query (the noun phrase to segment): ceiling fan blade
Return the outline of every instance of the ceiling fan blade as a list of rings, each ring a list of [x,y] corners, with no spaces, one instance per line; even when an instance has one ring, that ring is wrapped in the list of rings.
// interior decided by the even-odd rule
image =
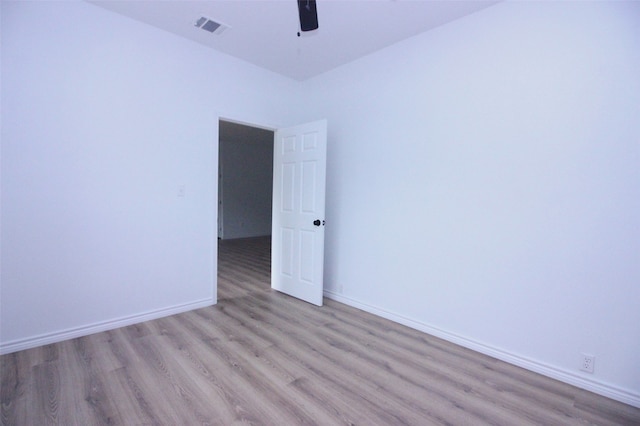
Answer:
[[[312,31],[318,29],[318,23],[316,1],[314,0],[297,0],[299,13],[301,31],[305,32],[308,31]]]

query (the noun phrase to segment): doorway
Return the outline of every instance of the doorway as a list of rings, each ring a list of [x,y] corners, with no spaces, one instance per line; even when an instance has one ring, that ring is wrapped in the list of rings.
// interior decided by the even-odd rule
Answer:
[[[272,227],[273,162],[273,151],[274,131],[233,122],[220,120],[219,125],[218,203],[218,238],[222,240],[271,236]]]
[[[325,187],[326,165],[327,120],[319,120],[290,127],[271,130],[219,119],[219,180],[218,209],[219,213],[218,234],[219,250],[223,241],[267,237],[271,240],[270,288],[322,307],[323,292]]]

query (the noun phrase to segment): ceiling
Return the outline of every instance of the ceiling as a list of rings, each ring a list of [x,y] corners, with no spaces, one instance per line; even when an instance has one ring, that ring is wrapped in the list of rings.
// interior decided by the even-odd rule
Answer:
[[[319,30],[298,35],[299,28],[297,0],[224,0],[190,1],[101,0],[90,2],[106,9],[167,31],[288,77],[302,81],[400,41],[495,4],[496,0],[317,0]],[[213,34],[196,27],[195,23],[202,15],[230,27],[219,35]]]

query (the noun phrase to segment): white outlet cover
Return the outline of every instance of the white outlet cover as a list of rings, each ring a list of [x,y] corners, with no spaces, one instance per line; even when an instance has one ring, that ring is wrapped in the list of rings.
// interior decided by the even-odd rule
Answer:
[[[580,370],[590,373],[594,373],[595,356],[593,355],[583,353],[581,356]]]

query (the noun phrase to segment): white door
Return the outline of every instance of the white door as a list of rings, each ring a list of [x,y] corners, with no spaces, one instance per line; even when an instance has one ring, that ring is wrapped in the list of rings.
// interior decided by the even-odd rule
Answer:
[[[316,305],[322,306],[323,287],[324,237],[326,154],[327,124],[326,119],[289,128],[277,130],[275,134],[274,147],[273,204],[272,231],[272,248],[271,277],[272,288]]]

